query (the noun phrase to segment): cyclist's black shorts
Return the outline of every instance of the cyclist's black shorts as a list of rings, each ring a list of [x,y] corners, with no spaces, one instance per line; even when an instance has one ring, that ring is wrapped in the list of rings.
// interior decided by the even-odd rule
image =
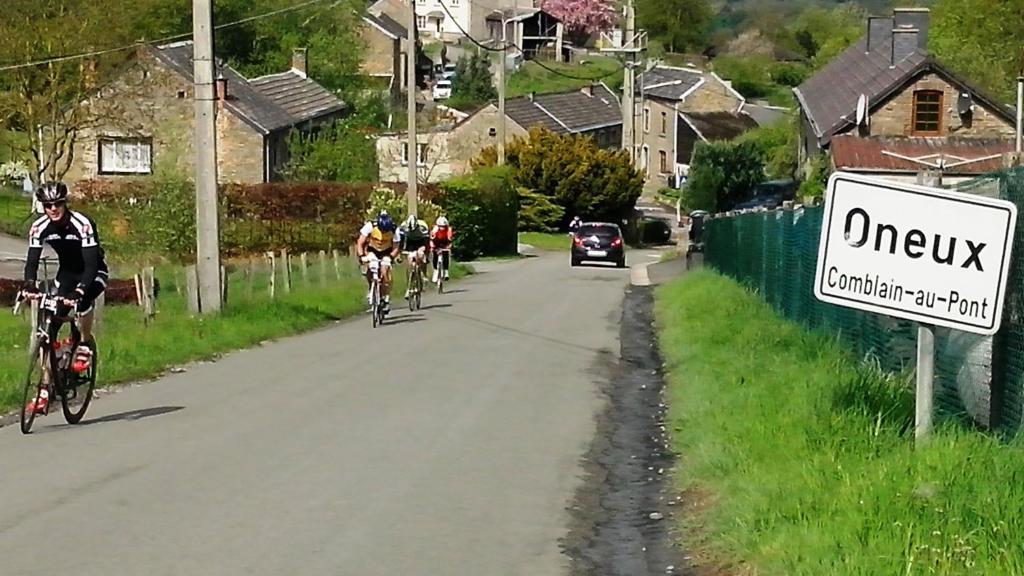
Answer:
[[[404,238],[403,241],[402,250],[406,252],[414,252],[427,247],[429,243],[429,237],[423,237],[421,238]]]
[[[393,260],[392,255],[393,249],[377,250],[371,246],[367,246],[367,253],[375,256],[378,260],[382,260],[386,257]]]
[[[95,281],[86,289],[84,297],[79,300],[77,307],[79,314],[86,314],[92,311],[95,301],[105,290],[108,279],[108,274],[104,271],[99,272]],[[78,274],[68,273],[58,271],[56,278],[56,294],[65,298],[73,292],[80,282],[81,278]]]

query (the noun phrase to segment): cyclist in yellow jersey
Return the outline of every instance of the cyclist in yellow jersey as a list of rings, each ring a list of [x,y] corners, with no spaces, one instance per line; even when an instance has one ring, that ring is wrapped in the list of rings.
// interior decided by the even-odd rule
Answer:
[[[379,262],[381,269],[381,292],[385,305],[385,313],[390,312],[390,292],[392,280],[392,263],[397,257],[399,253],[399,246],[395,237],[397,227],[387,212],[382,210],[375,220],[366,222],[360,230],[358,239],[356,244],[357,254],[363,263]],[[367,266],[366,275],[368,286],[372,286],[371,268]],[[368,290],[368,303],[372,297]]]

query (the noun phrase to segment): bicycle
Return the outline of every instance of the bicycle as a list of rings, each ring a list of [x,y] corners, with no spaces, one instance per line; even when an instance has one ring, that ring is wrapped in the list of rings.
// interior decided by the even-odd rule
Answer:
[[[450,259],[450,248],[435,249],[435,270],[437,273],[437,294],[443,294],[444,289],[445,277],[448,272],[446,253]]]
[[[371,274],[370,301],[370,311],[372,319],[372,326],[375,328],[382,324],[386,315],[385,303],[381,293],[380,261],[376,258],[372,258],[368,261],[369,269]]]
[[[71,367],[73,357],[81,342],[81,334],[77,325],[78,312],[75,304],[53,294],[32,294],[20,293],[15,303],[14,314],[18,313],[23,302],[27,300],[38,300],[37,327],[30,349],[30,361],[24,389],[20,423],[22,434],[29,434],[37,414],[36,408],[46,394],[46,407],[42,415],[48,415],[54,395],[59,396],[64,417],[68,424],[78,424],[85,415],[94,393],[98,360],[98,351],[94,341],[87,345],[92,353],[91,363],[87,371],[78,374]],[[69,325],[71,338],[60,339],[60,331],[63,324]]]
[[[407,284],[409,292],[408,301],[409,310],[414,311],[420,309],[421,305],[421,297],[423,289],[423,264],[417,256],[417,252],[412,252],[408,254],[409,262],[407,277]]]

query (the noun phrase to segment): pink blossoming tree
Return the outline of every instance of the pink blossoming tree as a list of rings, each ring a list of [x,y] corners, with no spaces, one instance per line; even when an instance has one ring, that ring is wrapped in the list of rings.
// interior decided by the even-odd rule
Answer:
[[[578,43],[593,34],[608,30],[616,24],[619,16],[613,0],[547,0],[542,4],[543,9],[563,21],[567,34]]]

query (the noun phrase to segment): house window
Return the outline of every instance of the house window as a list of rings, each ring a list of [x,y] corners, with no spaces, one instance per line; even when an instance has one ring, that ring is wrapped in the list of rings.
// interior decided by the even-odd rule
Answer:
[[[645,133],[650,133],[651,116],[651,112],[650,108],[645,108],[643,115],[643,124]]]
[[[100,138],[99,143],[99,161],[98,170],[100,174],[110,175],[123,174],[152,174],[152,143],[151,139],[127,138]]]
[[[659,167],[660,173],[666,173],[669,171],[668,168],[667,153],[662,149],[659,153]]]
[[[661,134],[664,135],[667,133],[667,113],[662,111],[661,116]]]
[[[941,131],[941,116],[943,92],[935,90],[914,91],[913,110],[913,135],[939,135]]]
[[[420,29],[426,29],[427,27],[427,20],[426,16],[419,15],[416,17],[417,23],[417,27]]]
[[[426,164],[427,155],[426,144],[418,143],[417,146],[417,166],[425,166]],[[402,148],[402,165],[408,165],[408,143],[403,143]]]
[[[449,0],[449,2],[448,2],[451,7],[458,7],[459,5],[459,0]]]

